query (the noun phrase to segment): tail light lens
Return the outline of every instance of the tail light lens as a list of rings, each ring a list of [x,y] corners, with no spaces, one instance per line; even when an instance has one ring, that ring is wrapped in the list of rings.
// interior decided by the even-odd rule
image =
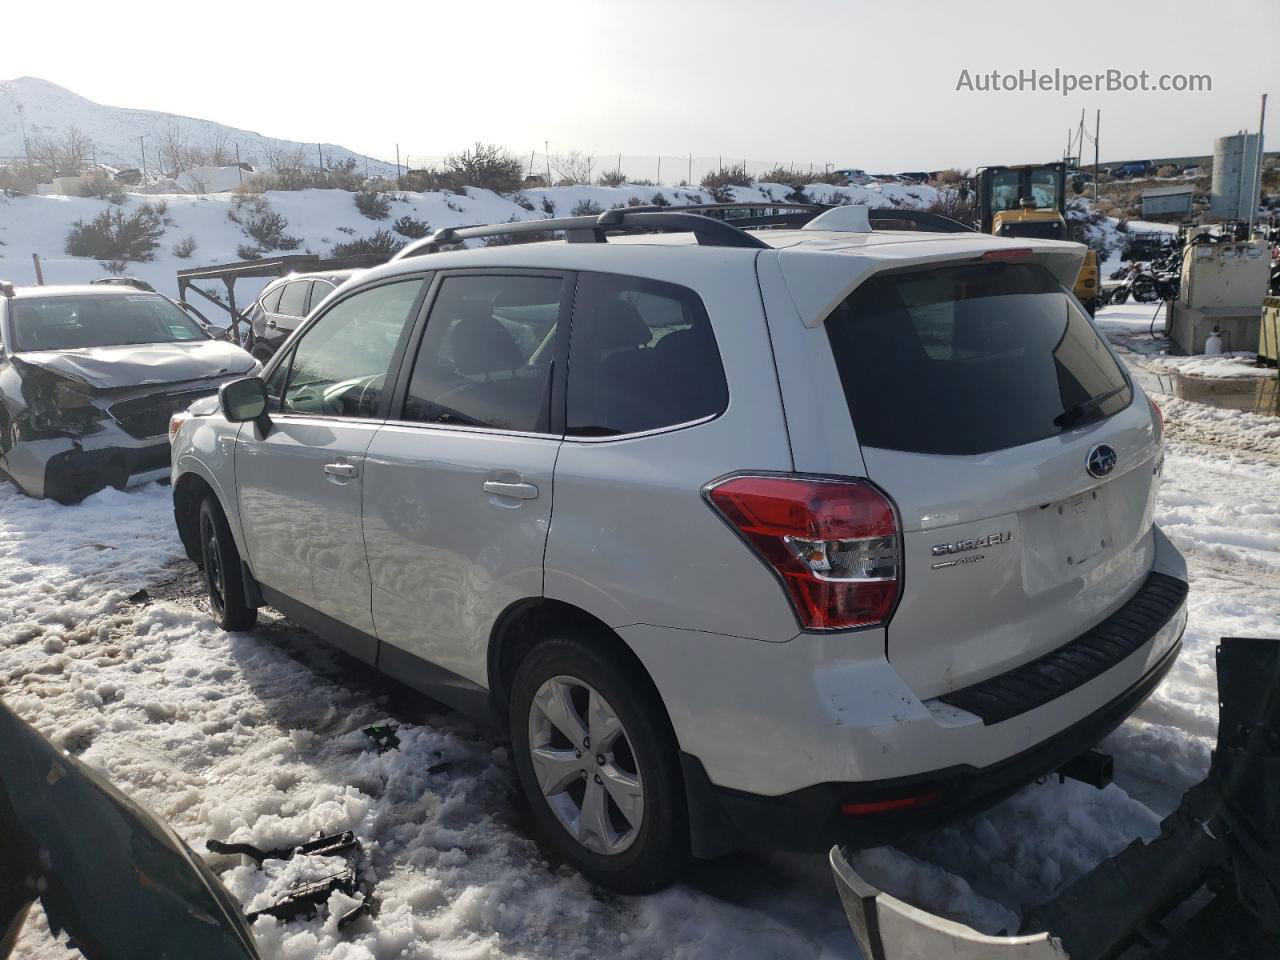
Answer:
[[[872,485],[858,480],[844,481],[781,476],[737,476],[712,484],[705,491],[710,503],[780,578],[804,630],[833,630],[876,625],[887,621],[897,602],[899,591],[900,539],[896,514],[890,501]]]
[[[1163,411],[1155,401],[1148,397],[1148,400],[1151,410],[1153,421],[1156,427],[1156,432],[1157,440],[1162,439],[1165,425]]]

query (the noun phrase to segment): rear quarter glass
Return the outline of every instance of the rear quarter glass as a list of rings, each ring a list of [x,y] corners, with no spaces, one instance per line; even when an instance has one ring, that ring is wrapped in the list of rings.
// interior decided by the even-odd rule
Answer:
[[[1042,266],[1022,263],[986,263],[880,275],[860,286],[824,322],[850,413],[861,445],[920,453],[960,455],[977,454],[1029,443],[1116,413],[1129,405],[1133,393],[1122,370],[1073,298]],[[1115,389],[1114,395],[1066,426],[1056,422],[1070,409]]]

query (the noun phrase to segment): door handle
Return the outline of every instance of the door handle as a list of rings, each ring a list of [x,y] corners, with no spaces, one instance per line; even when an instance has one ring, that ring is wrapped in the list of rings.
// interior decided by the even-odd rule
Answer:
[[[325,473],[332,476],[349,478],[357,476],[358,470],[357,465],[346,463],[331,463],[324,465],[323,469]]]
[[[539,494],[538,488],[533,484],[525,482],[514,482],[486,481],[482,485],[485,493],[525,500],[535,499]]]

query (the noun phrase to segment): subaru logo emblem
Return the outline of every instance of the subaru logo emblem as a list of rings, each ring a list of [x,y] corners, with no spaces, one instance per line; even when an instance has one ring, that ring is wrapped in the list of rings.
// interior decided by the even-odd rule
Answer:
[[[1117,454],[1109,444],[1098,444],[1091,449],[1088,455],[1086,466],[1087,472],[1095,478],[1101,478],[1111,474],[1117,462]]]

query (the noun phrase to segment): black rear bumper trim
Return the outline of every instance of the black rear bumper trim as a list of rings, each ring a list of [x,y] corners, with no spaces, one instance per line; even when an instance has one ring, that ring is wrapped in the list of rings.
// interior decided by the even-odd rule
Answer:
[[[938,700],[978,716],[988,725],[999,723],[1038,708],[1095,679],[1145,645],[1180,609],[1188,593],[1188,584],[1181,579],[1152,571],[1135,595],[1114,613],[1082,635],[1053,651],[1007,672],[970,686],[939,696]]]

